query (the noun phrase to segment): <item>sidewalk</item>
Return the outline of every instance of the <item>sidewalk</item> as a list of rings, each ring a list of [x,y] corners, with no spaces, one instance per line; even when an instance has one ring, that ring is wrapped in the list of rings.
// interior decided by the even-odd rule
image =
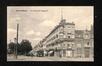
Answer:
[[[85,61],[83,62],[90,62],[88,61],[92,62],[95,60],[92,58],[73,58],[63,57],[59,58],[61,57],[46,57],[54,61],[83,61],[81,62]]]
[[[25,59],[29,59],[31,57],[21,56],[17,56],[17,60],[15,57],[16,56],[7,56],[7,61],[24,61]]]
[[[86,62],[93,62],[95,60],[92,58],[75,58],[61,57],[62,58],[58,57],[38,57],[24,56],[18,56],[17,60],[14,56],[7,56],[7,61],[73,61]]]
[[[37,57],[25,56],[18,56],[17,59],[13,56],[8,56],[7,59],[7,61],[54,61],[45,57]]]

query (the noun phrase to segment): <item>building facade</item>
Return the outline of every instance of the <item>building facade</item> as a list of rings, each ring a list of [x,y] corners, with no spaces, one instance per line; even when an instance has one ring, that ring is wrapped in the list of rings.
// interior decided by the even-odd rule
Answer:
[[[84,58],[93,57],[90,55],[93,55],[93,52],[91,51],[94,51],[93,46],[93,37],[92,39],[93,34],[91,32],[92,28],[89,32],[89,30],[76,30],[75,33],[75,38],[76,50],[76,54],[75,52],[77,58],[78,57],[86,57]],[[90,35],[90,33],[91,33],[91,34]]]
[[[43,40],[39,42],[39,44],[34,47],[34,50],[39,51],[43,51],[43,56],[51,56],[66,57],[71,57],[69,58],[74,57],[87,57],[85,58],[89,57],[93,57],[93,29],[92,25],[91,28],[90,32],[89,30],[75,30],[75,25],[72,21],[72,23],[66,22],[66,21],[65,19],[61,19],[61,20],[59,24],[60,25],[55,26],[55,28],[49,33],[50,34],[46,36]]]

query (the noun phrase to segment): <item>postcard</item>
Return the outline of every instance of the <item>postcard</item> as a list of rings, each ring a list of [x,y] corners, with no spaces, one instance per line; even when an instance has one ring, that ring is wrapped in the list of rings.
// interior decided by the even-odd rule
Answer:
[[[94,6],[7,6],[7,61],[71,61],[90,62],[94,62]]]

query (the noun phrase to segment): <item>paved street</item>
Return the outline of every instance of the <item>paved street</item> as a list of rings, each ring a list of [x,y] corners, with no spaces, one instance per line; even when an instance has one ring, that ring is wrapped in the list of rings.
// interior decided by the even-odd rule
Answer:
[[[14,56],[8,56],[7,59],[7,61],[54,61],[44,57],[36,57],[24,56],[18,56],[17,60]]]
[[[64,58],[56,57],[36,57],[24,56],[18,56],[17,60],[14,56],[7,56],[7,61],[88,61],[92,62],[93,60],[93,58],[70,58],[62,57]]]

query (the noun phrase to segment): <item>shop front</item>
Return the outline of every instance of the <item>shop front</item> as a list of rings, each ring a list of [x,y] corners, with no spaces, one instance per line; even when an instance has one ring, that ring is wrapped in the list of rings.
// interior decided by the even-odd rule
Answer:
[[[89,58],[90,56],[90,47],[85,47],[84,50],[84,54],[85,58]]]

